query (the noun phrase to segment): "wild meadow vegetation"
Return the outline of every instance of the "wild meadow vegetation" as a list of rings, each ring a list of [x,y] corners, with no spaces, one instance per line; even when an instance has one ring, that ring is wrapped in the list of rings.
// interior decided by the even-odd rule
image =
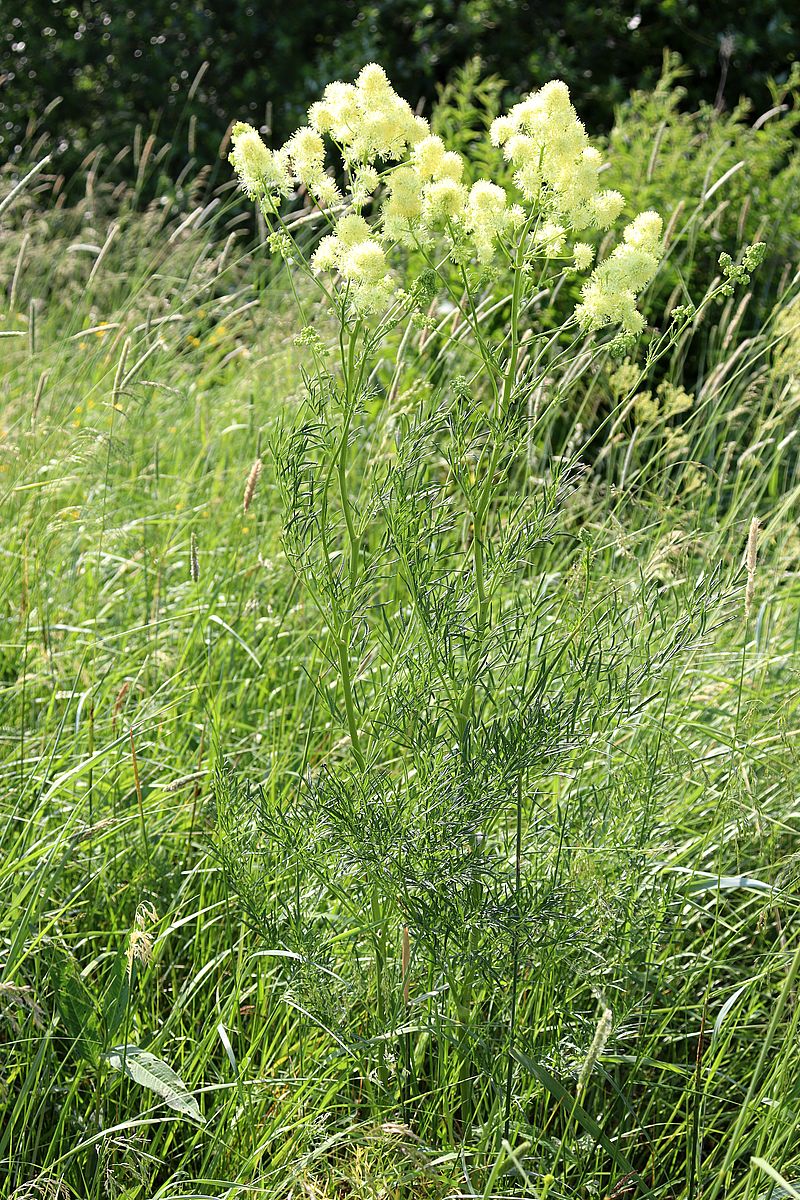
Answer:
[[[800,305],[795,79],[764,113],[687,110],[671,63],[656,90],[633,95],[603,143],[586,140],[557,88],[500,119],[500,86],[470,70],[456,77],[423,129],[369,72],[360,81],[372,108],[392,117],[355,150],[337,124],[355,93],[331,93],[303,135],[273,157],[246,127],[223,139],[216,168],[196,171],[188,148],[136,131],[127,153],[91,152],[73,177],[61,176],[40,140],[0,175],[2,602],[0,850],[0,1195],[26,1200],[461,1197],[751,1198],[800,1194],[800,932],[797,905],[800,667]],[[387,173],[373,140],[389,135],[401,165]],[[344,158],[320,160],[316,130],[332,133]]]

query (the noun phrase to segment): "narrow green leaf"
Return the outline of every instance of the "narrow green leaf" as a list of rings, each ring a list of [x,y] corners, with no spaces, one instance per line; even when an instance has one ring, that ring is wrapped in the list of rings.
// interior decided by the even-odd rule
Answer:
[[[542,1064],[535,1061],[525,1054],[515,1049],[511,1052],[521,1066],[536,1078],[557,1101],[564,1104],[566,1111],[573,1113],[575,1122],[591,1136],[597,1144],[601,1145],[624,1174],[629,1175],[641,1182],[639,1174],[624,1154],[604,1132],[598,1123],[575,1100],[571,1093]]]
[[[770,893],[777,891],[769,884],[755,877],[743,875],[736,876],[708,876],[693,879],[684,890],[688,893],[694,895],[710,891],[728,891],[740,889]]]
[[[720,1010],[715,1022],[712,1034],[712,1043],[717,1040],[723,1025],[728,1016],[733,1009],[740,998],[753,981],[748,981],[743,984],[725,1001]]]

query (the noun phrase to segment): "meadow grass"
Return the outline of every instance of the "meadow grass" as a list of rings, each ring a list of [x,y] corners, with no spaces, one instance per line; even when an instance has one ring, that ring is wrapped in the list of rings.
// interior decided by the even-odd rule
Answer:
[[[390,748],[383,792],[346,804],[324,789],[325,770],[349,749],[326,626],[298,584],[284,546],[282,454],[300,413],[302,348],[286,285],[270,273],[228,185],[191,177],[161,188],[152,145],[140,138],[129,186],[90,163],[82,196],[45,169],[7,206],[1,260],[7,302],[2,323],[2,678],[0,876],[2,883],[0,1154],[3,1195],[102,1197],[567,1196],[756,1197],[797,1179],[798,928],[796,919],[798,663],[798,409],[792,272],[746,317],[740,296],[705,315],[649,382],[631,389],[611,359],[562,388],[564,402],[533,427],[521,491],[534,496],[557,461],[569,467],[553,526],[506,586],[525,597],[540,653],[537,714],[558,721],[557,755],[477,827],[459,800],[422,818],[397,801],[410,762],[436,798],[447,765],[433,741],[418,758],[387,723],[370,730]],[[87,1046],[93,1015],[131,955],[121,1041],[150,1050],[177,1072],[202,1113],[201,1122],[140,1086]],[[413,331],[383,370],[404,366],[397,418],[436,395],[436,375],[459,368],[459,341],[446,313],[436,330]],[[470,870],[490,859],[502,884],[476,895],[460,937],[447,902],[449,859]],[[358,662],[355,694],[366,724],[392,694],[391,670]],[[376,432],[359,461],[365,493],[390,451]],[[435,897],[442,924],[404,919],[422,894]],[[375,604],[400,604],[377,579]],[[390,665],[406,661],[387,632]],[[524,873],[526,922],[517,919]]]

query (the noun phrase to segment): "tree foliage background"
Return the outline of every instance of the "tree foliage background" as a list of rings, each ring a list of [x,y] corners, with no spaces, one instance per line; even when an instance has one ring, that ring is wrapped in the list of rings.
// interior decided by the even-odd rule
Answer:
[[[785,79],[797,52],[800,10],[788,0],[726,0],[713,4],[693,0],[609,0],[601,5],[577,0],[300,0],[291,3],[251,0],[140,0],[136,5],[103,0],[0,0],[0,155],[12,158],[41,131],[53,136],[64,160],[74,160],[101,141],[114,151],[129,143],[136,123],[171,138],[184,124],[198,161],[212,161],[232,116],[247,119],[283,139],[301,119],[303,110],[331,78],[352,76],[367,59],[386,63],[400,92],[428,103],[453,70],[478,55],[485,72],[500,75],[515,96],[555,76],[566,80],[593,133],[610,125],[614,107],[635,87],[649,86],[657,80],[665,49],[679,53],[688,69],[688,101],[732,107],[744,93],[758,106],[769,106],[768,78]]]

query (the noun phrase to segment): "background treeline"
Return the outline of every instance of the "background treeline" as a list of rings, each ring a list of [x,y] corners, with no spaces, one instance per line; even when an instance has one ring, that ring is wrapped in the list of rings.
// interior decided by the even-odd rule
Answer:
[[[111,0],[28,0],[21,6],[2,0],[0,28],[0,156],[14,158],[43,133],[55,141],[66,169],[101,141],[113,152],[129,144],[135,124],[172,138],[184,124],[198,163],[212,161],[232,116],[245,117],[281,139],[291,132],[309,102],[331,78],[351,76],[370,58],[390,64],[394,82],[403,95],[430,103],[438,87],[475,55],[481,59],[484,74],[498,74],[514,96],[557,75],[567,81],[591,131],[609,128],[615,107],[635,88],[650,88],[658,79],[665,49],[680,54],[688,70],[688,103],[732,108],[744,94],[758,107],[769,107],[768,79],[786,80],[796,55],[800,22],[796,5],[785,0],[727,0],[714,4],[677,0],[611,0],[598,6],[579,0],[319,0],[282,4],[275,0],[144,0],[133,7]]]

